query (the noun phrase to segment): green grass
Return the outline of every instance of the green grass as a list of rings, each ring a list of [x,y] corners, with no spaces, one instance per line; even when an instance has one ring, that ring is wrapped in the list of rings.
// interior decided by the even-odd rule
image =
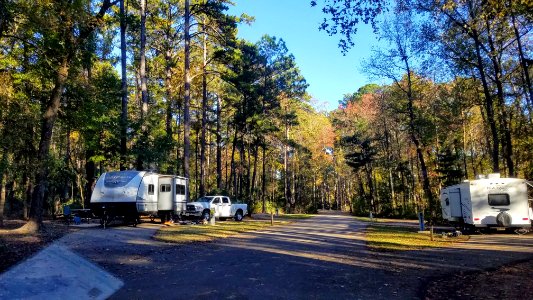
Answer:
[[[377,218],[373,218],[372,220],[368,217],[354,216],[355,219],[359,221],[366,222],[372,222],[377,223],[382,222]]]
[[[274,219],[281,219],[294,220],[307,219],[312,217],[315,215],[309,214],[281,214],[283,215],[275,216],[274,215]]]
[[[155,234],[155,239],[166,242],[186,244],[188,243],[203,242],[209,242],[217,239],[230,237],[243,232],[260,230],[271,226],[270,220],[263,220],[259,221],[244,221],[240,222],[230,221],[224,221],[216,222],[216,225],[203,224],[193,225],[178,225],[162,228]],[[275,221],[273,226],[289,223],[285,221]]]
[[[468,236],[450,237],[444,238],[438,234],[434,234],[434,240],[430,241],[430,235],[425,233],[418,233],[416,228],[371,225],[367,228],[366,239],[370,248],[374,250],[385,251],[410,250],[417,250],[427,248],[432,248],[447,247],[454,243],[468,240]]]

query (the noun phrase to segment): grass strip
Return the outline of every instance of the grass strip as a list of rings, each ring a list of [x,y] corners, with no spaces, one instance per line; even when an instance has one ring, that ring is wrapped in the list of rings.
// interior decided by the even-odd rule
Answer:
[[[156,234],[154,238],[161,241],[175,243],[185,244],[199,242],[208,242],[222,238],[226,238],[245,232],[260,230],[271,226],[270,221],[268,220],[255,220],[251,221],[244,221],[240,222],[230,221],[222,221],[218,222],[214,225],[204,225],[200,224],[196,225],[178,225],[161,228]],[[273,226],[287,224],[287,221],[275,221]]]
[[[275,216],[274,215],[275,220],[277,218],[281,219],[294,220],[296,220],[307,219],[312,217],[315,215],[309,214],[281,214],[283,215]]]
[[[377,218],[370,219],[369,217],[354,216],[355,219],[359,221],[366,222],[371,222],[376,223],[383,222],[381,221]]]
[[[435,248],[450,247],[453,243],[469,240],[468,236],[463,235],[456,237],[443,237],[439,234],[433,234],[434,240],[431,241],[429,233],[417,233],[416,228],[401,227],[389,226],[371,225],[367,228],[366,235],[366,240],[370,249],[380,251],[391,251],[418,250],[428,248]]]

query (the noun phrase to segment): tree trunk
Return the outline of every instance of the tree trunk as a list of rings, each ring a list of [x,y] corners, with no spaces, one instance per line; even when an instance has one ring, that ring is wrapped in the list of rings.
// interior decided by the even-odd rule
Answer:
[[[195,188],[196,186],[195,192],[194,199],[198,198],[199,194],[199,169],[198,165],[199,157],[199,150],[198,152],[199,146],[199,141],[200,137],[199,130],[196,131],[195,148],[195,156],[194,154],[195,162],[195,168],[194,173],[195,177]]]
[[[291,199],[289,182],[288,165],[288,148],[289,130],[288,121],[286,118],[285,123],[285,142],[283,145],[283,155],[284,159],[283,163],[284,173],[284,187],[285,207],[287,212],[289,211],[290,207],[290,197]],[[287,114],[287,111],[284,112]]]
[[[229,175],[227,171],[231,169],[231,166],[228,167],[230,160],[228,159],[229,155],[229,147],[226,146],[225,149],[225,156],[227,158],[223,161],[225,162],[224,164],[225,172],[224,170],[225,178],[225,188],[228,192],[230,190],[231,186],[230,187],[231,181],[231,172]],[[229,121],[226,127],[226,136],[230,137],[230,127]]]
[[[253,171],[252,178],[250,186],[250,197],[253,205],[255,205],[255,200],[254,202],[255,196],[255,192],[254,194],[255,189],[257,174],[258,159],[259,153],[259,145],[255,146],[254,161]],[[251,208],[249,213],[251,214]]]
[[[266,160],[266,145],[265,142],[262,146],[262,184],[261,193],[262,209],[262,213],[266,213],[266,169],[267,165]]]
[[[94,161],[91,160],[91,157],[94,156],[94,150],[87,150],[86,153],[86,159],[85,168],[86,178],[85,193],[85,197],[86,203],[83,204],[88,207],[90,203],[90,200],[94,186],[96,178],[96,167]]]
[[[54,82],[54,87],[51,92],[49,100],[46,104],[43,115],[41,117],[41,129],[40,140],[37,158],[39,165],[37,169],[36,182],[32,196],[32,200],[30,208],[29,221],[25,226],[27,230],[32,231],[39,230],[43,224],[43,207],[45,199],[45,194],[48,183],[48,175],[49,171],[47,165],[54,124],[57,117],[62,93],[69,71],[70,56],[64,56],[61,60]]]
[[[167,159],[171,158],[172,147],[171,146],[173,143],[172,117],[173,102],[172,91],[172,58],[171,53],[168,48],[165,53],[165,84],[166,106],[166,116],[165,123],[166,139],[169,146],[168,151],[168,155]],[[169,163],[166,171],[169,174],[175,174],[173,164]],[[180,157],[176,157],[176,161],[178,161]]]
[[[239,151],[240,155],[239,160],[239,171],[240,169],[239,178],[239,195],[244,196],[248,196],[249,182],[249,173],[250,175],[249,168],[249,164],[246,164],[246,156],[244,134],[241,138],[241,142],[242,141],[239,145]]]
[[[503,136],[501,143],[502,145],[502,152],[508,171],[508,177],[515,177],[514,165],[512,157],[512,143],[509,125],[508,124],[508,119],[506,106],[504,100],[504,91],[503,84],[501,80],[502,72],[501,63],[497,57],[497,53],[492,36],[490,23],[488,18],[485,23],[486,25],[488,41],[490,49],[489,57],[493,65],[494,75],[494,83],[496,84],[497,90],[499,119],[500,123],[500,131]]]
[[[6,201],[6,189],[4,185],[5,170],[7,165],[7,152],[5,148],[3,153],[1,162],[0,163],[0,228],[5,226],[4,225],[4,209]]]
[[[184,117],[184,162],[183,160],[184,177],[189,178],[190,176],[189,164],[190,154],[190,107],[191,87],[190,64],[190,39],[191,41],[190,32],[190,0],[185,0],[184,40],[185,44],[184,49]]]
[[[217,189],[220,191],[222,188],[222,140],[221,129],[222,131],[221,124],[221,110],[222,112],[221,104],[222,106],[220,95],[217,98],[216,122],[216,144],[217,142],[216,151],[216,157]]]
[[[139,143],[140,145],[140,150],[137,156],[137,170],[144,170],[145,168],[144,156],[147,150],[148,136],[146,121],[148,114],[148,95],[147,86],[146,63],[146,0],[140,0],[140,22],[141,20],[140,29],[140,62],[139,71],[141,94],[141,135]]]
[[[529,71],[528,65],[523,52],[523,48],[521,39],[519,31],[517,26],[515,17],[514,12],[511,12],[511,18],[518,49],[520,64],[522,69],[525,85],[524,83],[525,89],[528,93],[529,113],[533,113],[532,111],[533,105],[533,88],[530,76]],[[512,1],[508,2],[512,4]]]
[[[176,120],[177,126],[177,141],[180,141],[182,132],[180,128],[180,127],[182,123],[182,108],[181,101],[177,101],[177,122]],[[180,171],[183,171],[181,167],[182,167],[183,158],[181,154],[181,147],[179,143],[180,142],[176,142],[176,174],[179,174]],[[187,198],[185,199],[189,199],[188,196],[188,192],[187,194]]]
[[[125,7],[124,0],[120,0],[120,30],[121,52],[121,121],[120,128],[121,126],[120,143],[120,170],[126,170],[127,148],[127,138],[128,116],[128,97],[127,74],[126,70],[127,66],[126,41],[126,32],[127,28]]]
[[[66,169],[70,169],[71,154],[70,128],[67,128],[66,133],[66,143],[64,161],[65,167]],[[70,184],[71,186],[70,179],[67,175],[64,180],[63,186],[62,189],[60,187],[60,198],[65,202],[67,201],[68,197],[68,191]],[[74,195],[70,194],[71,198],[74,199]]]
[[[420,170],[422,174],[422,180],[424,193],[427,200],[430,206],[431,215],[435,216],[436,212],[436,208],[434,205],[434,199],[433,194],[431,191],[427,168],[419,140],[416,133],[415,122],[414,106],[414,102],[412,89],[412,76],[409,65],[407,59],[403,59],[406,66],[408,85],[407,90],[409,122],[410,136],[412,141],[416,148],[417,157],[420,164]]]
[[[234,196],[237,196],[237,179],[235,161],[235,156],[237,141],[237,134],[238,132],[236,127],[233,140],[231,157],[230,168],[230,176],[229,176],[231,184],[233,184],[233,188]]]
[[[207,36],[208,35],[204,34],[203,39],[203,55],[202,78],[202,111],[201,124],[200,159],[200,196],[205,196],[205,175],[206,153],[206,138],[207,116],[208,105],[207,84]]]
[[[498,130],[496,124],[495,116],[494,112],[493,99],[488,85],[482,58],[481,53],[481,43],[479,40],[479,36],[476,30],[473,30],[473,38],[475,45],[477,62],[476,66],[480,74],[480,79],[482,82],[485,98],[485,107],[487,115],[487,121],[489,125],[491,131],[492,139],[492,149],[491,153],[492,159],[492,168],[494,173],[498,173],[500,171],[499,166],[499,148],[500,142]]]

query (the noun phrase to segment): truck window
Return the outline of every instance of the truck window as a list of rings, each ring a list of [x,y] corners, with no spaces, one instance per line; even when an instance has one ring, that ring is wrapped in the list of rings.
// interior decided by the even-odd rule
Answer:
[[[176,184],[176,192],[174,192],[178,195],[185,195],[185,185],[180,184]]]
[[[149,184],[148,187],[148,194],[150,195],[154,195],[155,187],[154,189],[154,184]]]
[[[223,203],[228,204],[230,203],[228,198],[227,197],[223,197],[223,199],[222,197]]]
[[[169,184],[161,184],[160,187],[160,192],[170,192],[171,190],[171,185]]]
[[[217,198],[211,203],[215,204],[219,204],[220,202],[220,198]]]
[[[488,197],[488,204],[492,206],[506,206],[510,205],[510,199],[508,194],[489,194]]]

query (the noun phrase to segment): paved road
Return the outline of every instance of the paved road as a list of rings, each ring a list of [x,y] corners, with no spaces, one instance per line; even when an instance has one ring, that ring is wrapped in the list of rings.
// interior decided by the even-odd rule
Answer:
[[[503,235],[475,236],[468,242],[452,248],[418,251],[376,253],[367,250],[363,238],[362,230],[366,225],[344,214],[324,214],[285,226],[278,226],[265,231],[245,234],[230,239],[208,244],[180,246],[158,242],[150,239],[160,225],[142,224],[138,228],[128,227],[83,230],[65,237],[57,243],[92,261],[124,282],[124,286],[113,295],[114,299],[282,299],[415,299],[419,298],[425,284],[433,278],[459,271],[475,271],[499,266],[516,260],[533,258],[533,236]]]

